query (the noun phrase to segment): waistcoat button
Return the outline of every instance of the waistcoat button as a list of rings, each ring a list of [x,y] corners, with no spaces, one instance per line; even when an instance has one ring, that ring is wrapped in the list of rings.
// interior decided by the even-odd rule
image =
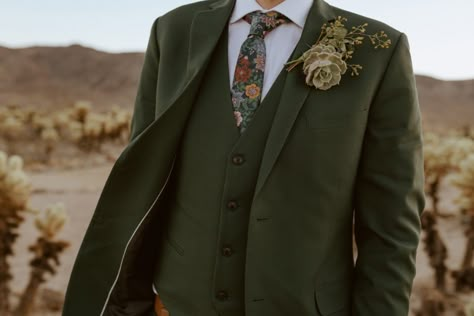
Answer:
[[[237,154],[232,157],[232,161],[235,165],[239,165],[243,164],[244,160],[244,159],[243,155]]]
[[[232,248],[229,246],[224,246],[222,249],[222,254],[227,257],[231,256],[233,252]]]
[[[229,202],[228,200],[227,207],[232,210],[233,210],[237,208],[238,207],[238,203],[234,200],[230,200]]]
[[[216,297],[220,300],[225,300],[228,298],[228,294],[227,291],[223,290],[219,290],[216,294]]]

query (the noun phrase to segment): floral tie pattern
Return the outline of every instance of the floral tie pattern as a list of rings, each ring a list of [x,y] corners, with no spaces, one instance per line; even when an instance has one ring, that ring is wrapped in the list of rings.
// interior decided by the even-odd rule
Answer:
[[[266,50],[264,38],[268,33],[281,24],[291,21],[287,17],[280,13],[275,11],[261,12],[263,11],[253,11],[242,18],[251,25],[247,39],[242,44],[236,65],[231,93],[232,101],[236,123],[241,134],[245,131],[254,114],[261,99],[261,91],[263,84],[266,54]]]

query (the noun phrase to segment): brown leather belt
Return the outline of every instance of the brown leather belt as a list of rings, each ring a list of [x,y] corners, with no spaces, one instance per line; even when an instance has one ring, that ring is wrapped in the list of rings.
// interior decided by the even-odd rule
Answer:
[[[155,313],[159,316],[169,316],[169,312],[168,311],[164,306],[158,294],[157,294],[155,298],[155,305],[154,303]]]

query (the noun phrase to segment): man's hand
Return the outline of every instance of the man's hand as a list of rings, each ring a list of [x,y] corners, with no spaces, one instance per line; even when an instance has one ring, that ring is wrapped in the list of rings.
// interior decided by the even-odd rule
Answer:
[[[169,312],[168,311],[163,304],[157,293],[155,301],[155,312],[157,315],[158,316],[169,316]]]

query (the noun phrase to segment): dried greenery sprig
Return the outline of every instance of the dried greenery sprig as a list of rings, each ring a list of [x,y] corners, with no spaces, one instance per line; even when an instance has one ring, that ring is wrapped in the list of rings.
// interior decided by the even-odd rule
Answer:
[[[286,63],[286,70],[290,71],[299,64],[303,62],[303,71],[307,75],[306,80],[307,84],[313,85],[317,88],[325,90],[334,85],[339,83],[342,74],[346,72],[347,68],[351,68],[351,76],[359,75],[359,71],[363,68],[361,64],[350,64],[346,61],[351,59],[355,50],[355,46],[362,44],[365,37],[368,37],[375,49],[380,48],[387,48],[391,45],[391,41],[383,30],[372,34],[366,34],[366,29],[367,23],[352,27],[350,31],[344,26],[347,18],[339,16],[331,22],[322,24],[320,35],[315,43],[299,57]]]

